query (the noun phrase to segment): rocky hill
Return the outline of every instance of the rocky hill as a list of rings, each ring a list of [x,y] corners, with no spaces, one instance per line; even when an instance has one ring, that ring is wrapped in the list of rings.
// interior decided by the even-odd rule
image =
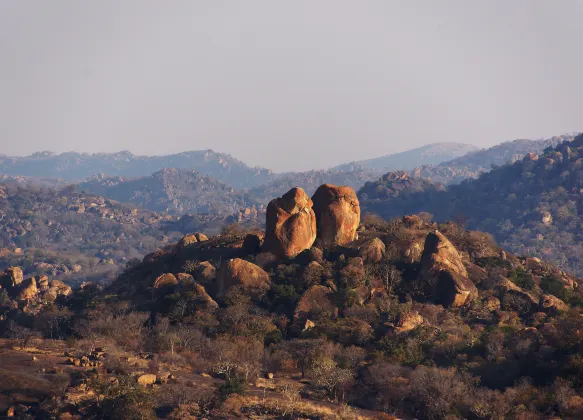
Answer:
[[[465,181],[458,185],[449,186],[446,190],[423,181],[411,179],[406,182],[423,186],[415,191],[400,195],[385,193],[403,186],[403,180],[387,175],[381,181],[365,185],[359,193],[362,205],[367,211],[376,213],[387,218],[400,216],[404,213],[425,211],[434,215],[437,220],[448,220],[454,218],[464,222],[471,228],[489,232],[506,248],[514,252],[528,254],[549,260],[564,268],[582,275],[583,237],[580,232],[583,222],[581,218],[583,182],[583,135],[578,135],[573,142],[565,142],[538,155],[534,153],[526,155],[523,159],[481,175],[478,179]]]
[[[448,161],[444,161],[438,164],[431,164],[418,167],[411,171],[410,174],[415,177],[421,177],[436,182],[444,184],[457,184],[466,179],[472,179],[476,178],[481,174],[490,171],[492,167],[501,166],[521,160],[525,155],[531,152],[539,154],[549,147],[554,147],[565,141],[572,141],[575,135],[563,135],[541,140],[531,140],[521,139],[502,143],[487,149],[476,151],[472,151],[467,154]]]
[[[388,171],[409,170],[422,165],[431,165],[436,164],[456,158],[478,150],[476,146],[469,144],[449,142],[444,142],[440,143],[434,143],[403,152],[388,155],[375,158],[347,163],[333,168],[337,170],[350,171],[356,169],[365,169],[383,173]]]
[[[140,257],[161,246],[180,234],[163,229],[163,217],[153,212],[122,205],[116,201],[99,196],[79,193],[72,188],[56,190],[46,187],[6,184],[0,187],[0,266],[19,265],[29,274],[50,274],[54,277],[73,280],[82,278],[90,273],[107,277],[104,273],[114,271],[132,258]]]
[[[160,156],[138,156],[128,152],[89,154],[72,152],[68,153],[56,154],[49,152],[42,152],[24,157],[16,157],[0,156],[0,173],[4,175],[59,178],[69,181],[77,182],[99,174],[105,174],[109,176],[134,177],[148,176],[165,168],[192,169],[237,188],[245,188],[269,182],[273,177],[271,171],[261,168],[251,168],[229,155],[208,150],[184,152],[172,155]]]
[[[189,213],[209,213],[221,216],[227,216],[237,213],[241,208],[254,207],[258,203],[247,199],[232,187],[196,171],[184,169],[164,169],[149,176],[136,178],[113,177],[98,175],[78,184],[78,189],[89,193],[104,196],[125,203],[130,203],[135,206],[150,210],[178,215]]]
[[[50,415],[66,418],[233,418],[490,419],[581,418],[583,414],[583,389],[580,383],[580,350],[583,343],[583,297],[579,279],[537,258],[513,255],[496,245],[489,234],[466,230],[453,223],[437,224],[412,215],[388,222],[370,217],[360,220],[360,204],[353,189],[322,184],[311,198],[299,187],[269,202],[264,232],[226,233],[210,238],[196,232],[133,263],[104,290],[88,283],[73,292],[44,277],[27,278],[15,267],[0,275],[0,333],[13,341],[3,349],[0,373],[11,380],[0,383],[0,411],[41,419]],[[26,355],[31,346],[45,350]]]

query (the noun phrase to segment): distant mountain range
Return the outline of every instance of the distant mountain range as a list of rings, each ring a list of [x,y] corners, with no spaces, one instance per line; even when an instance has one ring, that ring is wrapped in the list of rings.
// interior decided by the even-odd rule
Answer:
[[[13,177],[52,178],[70,182],[80,182],[100,174],[122,177],[147,177],[156,172],[169,168],[194,170],[238,189],[251,188],[277,181],[285,184],[296,180],[300,181],[316,176],[341,172],[340,177],[346,180],[347,185],[361,186],[365,172],[370,174],[371,179],[389,170],[411,169],[424,164],[434,164],[460,156],[477,148],[471,145],[454,143],[436,143],[418,149],[374,159],[342,165],[330,170],[312,171],[300,173],[275,173],[268,169],[256,167],[251,167],[227,154],[215,152],[211,150],[192,151],[163,156],[138,156],[126,151],[107,154],[66,153],[56,154],[49,152],[41,152],[25,157],[0,156],[0,174]],[[347,175],[355,171],[354,177]]]
[[[336,166],[331,169],[346,171],[353,170],[357,168],[372,170],[382,173],[390,171],[405,170],[409,170],[422,165],[433,165],[459,157],[475,151],[479,150],[478,146],[463,143],[447,142],[429,144],[418,148],[402,152],[365,160],[356,161]]]
[[[266,183],[274,178],[272,171],[262,168],[253,168],[227,154],[219,153],[209,150],[201,150],[163,156],[138,156],[126,151],[108,154],[89,154],[72,152],[68,153],[56,154],[49,152],[42,152],[24,157],[16,157],[0,156],[0,175],[58,178],[71,182],[79,182],[96,175],[103,174],[110,176],[133,177],[148,176],[165,168],[194,169],[201,173],[212,177],[236,188],[246,188]]]

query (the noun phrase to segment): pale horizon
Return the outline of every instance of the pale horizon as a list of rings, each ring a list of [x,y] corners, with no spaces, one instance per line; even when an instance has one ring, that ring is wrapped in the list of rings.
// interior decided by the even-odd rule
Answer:
[[[19,157],[40,151],[92,153],[114,153],[127,150],[136,155],[162,155],[208,149],[231,155],[245,163],[281,172],[328,168],[343,163],[393,154],[439,142],[469,143],[483,149],[513,139],[538,139],[580,131],[583,87],[579,49],[583,3],[576,0],[553,1],[531,0],[468,2],[460,0],[398,2],[329,0],[276,3],[265,0],[250,0],[244,3],[175,0],[168,2],[141,0],[86,2],[63,0],[22,2],[9,0],[0,3],[0,51],[4,60],[0,70],[0,154]]]

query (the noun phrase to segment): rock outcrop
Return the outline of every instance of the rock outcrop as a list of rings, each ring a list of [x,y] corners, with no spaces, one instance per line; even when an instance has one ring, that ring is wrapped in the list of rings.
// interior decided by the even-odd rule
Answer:
[[[227,261],[220,269],[217,275],[217,297],[223,297],[233,286],[240,286],[242,290],[252,296],[257,297],[261,296],[269,289],[270,285],[269,275],[260,267],[250,262],[238,258]]]
[[[421,285],[431,296],[435,301],[445,306],[459,307],[468,304],[478,296],[477,289],[470,279],[457,250],[445,236],[437,230],[428,234],[425,242],[424,249],[421,259],[421,268],[418,280]]]
[[[279,198],[272,200],[268,205],[266,215],[266,230],[263,251],[271,253],[280,258],[293,258],[302,251],[311,247],[316,238],[316,218],[312,208],[313,204],[311,199],[307,196],[303,189],[295,187]]]
[[[324,184],[317,189],[312,198],[314,205],[314,212],[316,215],[317,233],[317,237],[324,247],[332,247],[336,245],[344,245],[356,239],[356,231],[360,222],[360,206],[356,193],[352,188],[345,186],[337,186],[329,184]]]

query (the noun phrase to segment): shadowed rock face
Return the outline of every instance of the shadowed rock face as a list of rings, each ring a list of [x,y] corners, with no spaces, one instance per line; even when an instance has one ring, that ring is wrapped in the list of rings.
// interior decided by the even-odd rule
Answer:
[[[279,258],[293,258],[305,249],[310,249],[316,238],[316,220],[314,212],[312,209],[312,201],[301,188],[295,187],[280,198],[275,199],[270,202],[267,208],[266,217],[266,230],[263,251],[272,253]]]
[[[318,238],[324,247],[332,247],[336,245],[343,245],[350,242],[356,238],[356,231],[360,222],[360,207],[358,199],[355,192],[352,188],[344,186],[337,186],[329,184],[324,184],[318,188],[312,198],[314,205],[314,212],[316,216]]]
[[[478,296],[477,288],[469,278],[460,256],[457,250],[445,236],[437,230],[428,234],[425,242],[424,249],[421,259],[421,270],[419,274],[419,281],[431,295],[435,301],[445,306],[459,307],[468,304]]]

